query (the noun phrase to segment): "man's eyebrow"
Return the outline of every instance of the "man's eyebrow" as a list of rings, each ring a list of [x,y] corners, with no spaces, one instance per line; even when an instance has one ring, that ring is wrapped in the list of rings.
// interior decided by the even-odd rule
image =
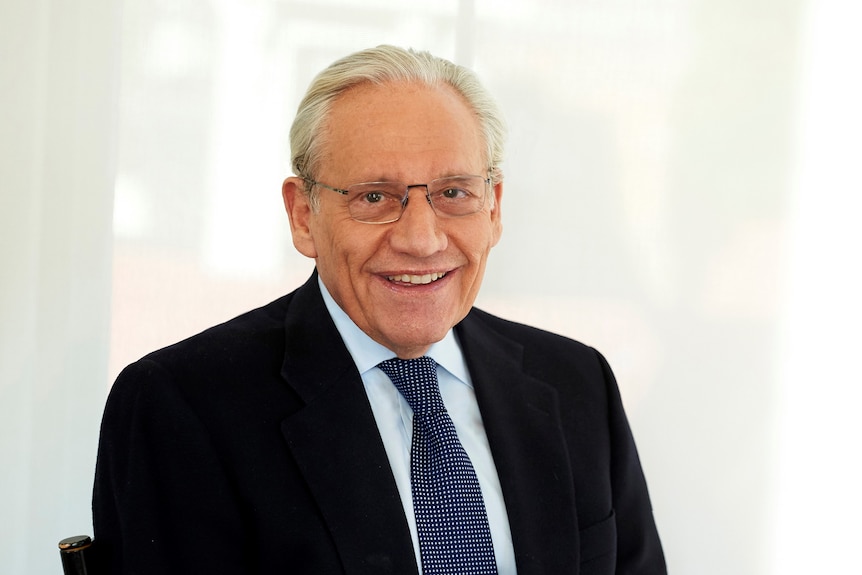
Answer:
[[[371,182],[383,182],[400,183],[406,185],[422,185],[436,180],[448,178],[463,178],[471,176],[484,176],[482,172],[473,173],[468,171],[448,170],[447,171],[429,178],[427,178],[423,181],[411,181],[409,182],[401,178],[397,178],[381,176],[376,179],[364,179],[352,183]]]

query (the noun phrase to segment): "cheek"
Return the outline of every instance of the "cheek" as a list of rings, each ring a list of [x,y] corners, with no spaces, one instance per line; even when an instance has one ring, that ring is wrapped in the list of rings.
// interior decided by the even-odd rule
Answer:
[[[338,222],[334,221],[332,217],[323,212],[321,212],[312,217],[309,227],[316,248],[321,259],[330,259],[338,252],[340,243],[342,243],[339,232],[339,227]]]
[[[500,237],[499,226],[493,221],[486,220],[480,225],[470,231],[473,233],[465,234],[460,243],[464,252],[472,262],[474,264],[480,267],[484,264],[490,251],[497,243]]]
[[[333,275],[358,275],[365,264],[377,252],[381,251],[381,239],[371,232],[383,231],[367,224],[359,224],[351,219],[321,219],[312,229],[318,254],[318,267],[327,267]]]

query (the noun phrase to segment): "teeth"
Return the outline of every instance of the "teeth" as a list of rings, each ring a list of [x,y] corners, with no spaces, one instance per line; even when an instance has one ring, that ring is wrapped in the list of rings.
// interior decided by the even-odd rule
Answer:
[[[445,272],[435,272],[430,274],[418,275],[414,275],[406,274],[386,277],[391,281],[395,281],[419,285],[429,284],[445,276]]]

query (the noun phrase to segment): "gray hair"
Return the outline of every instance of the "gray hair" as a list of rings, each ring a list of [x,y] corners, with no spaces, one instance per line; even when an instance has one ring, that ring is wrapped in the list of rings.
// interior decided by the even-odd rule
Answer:
[[[391,82],[417,82],[431,87],[447,84],[458,92],[477,117],[486,148],[486,161],[493,184],[502,180],[500,165],[503,160],[506,129],[502,114],[496,103],[471,70],[426,52],[383,45],[349,55],[333,63],[315,77],[300,104],[290,131],[291,163],[295,174],[307,180],[313,179],[319,165],[325,137],[323,131],[324,124],[333,103],[346,90],[361,83],[383,84]],[[316,208],[318,196],[307,187],[312,206]]]

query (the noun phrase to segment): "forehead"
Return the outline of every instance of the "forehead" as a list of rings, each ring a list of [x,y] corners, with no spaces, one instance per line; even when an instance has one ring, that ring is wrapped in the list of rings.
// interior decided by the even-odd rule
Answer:
[[[477,117],[457,91],[449,85],[433,86],[404,82],[379,85],[361,84],[346,91],[333,103],[324,129],[326,134],[321,166],[322,171],[336,175],[375,179],[419,177],[436,177],[461,173],[483,173],[485,169],[483,141]]]

